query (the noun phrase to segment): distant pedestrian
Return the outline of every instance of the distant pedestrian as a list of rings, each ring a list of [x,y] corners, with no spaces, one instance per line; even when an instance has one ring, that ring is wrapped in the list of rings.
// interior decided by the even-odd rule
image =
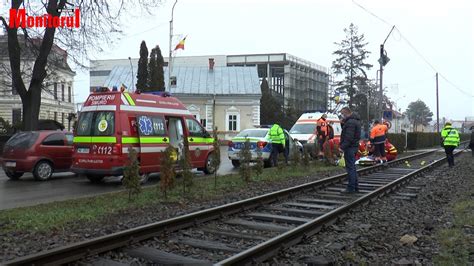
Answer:
[[[470,141],[469,146],[471,150],[472,153],[472,157],[474,157],[474,126],[473,126],[470,128],[471,132]]]
[[[380,120],[375,120],[372,129],[370,133],[370,140],[371,142],[374,146],[374,151],[375,159],[376,161],[387,162],[387,159],[385,155],[385,145],[386,135],[388,131],[388,127],[384,124],[379,121]]]
[[[442,142],[441,142],[443,147],[444,147],[449,167],[453,167],[454,165],[454,157],[453,152],[456,147],[459,146],[460,140],[458,131],[456,129],[452,128],[452,124],[450,122],[446,122],[444,127],[442,130],[441,134]]]
[[[353,193],[358,191],[358,180],[356,168],[355,163],[355,156],[357,152],[359,147],[359,143],[361,135],[361,127],[360,118],[347,107],[343,107],[341,111],[343,117],[342,124],[342,130],[340,140],[340,150],[344,153],[345,167],[347,172],[348,178],[348,185],[345,193]]]
[[[273,165],[273,166],[277,166],[278,162],[278,158],[280,153],[284,152],[285,146],[285,135],[283,130],[279,125],[275,123],[270,129],[270,131],[269,135],[272,142],[272,150],[271,154]]]

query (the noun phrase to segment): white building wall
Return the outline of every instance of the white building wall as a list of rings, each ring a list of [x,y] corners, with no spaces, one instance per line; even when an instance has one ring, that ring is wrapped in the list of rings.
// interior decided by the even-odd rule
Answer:
[[[54,112],[57,112],[57,121],[64,124],[67,130],[69,124],[67,120],[68,113],[75,113],[74,106],[74,79],[75,73],[65,70],[58,70],[44,81],[45,87],[42,91],[41,96],[41,102],[39,118],[42,119],[54,119]],[[12,124],[12,114],[14,109],[22,109],[22,104],[20,96],[12,93],[11,85],[11,80],[3,71],[0,75],[0,116]],[[22,69],[27,73],[32,70],[33,61],[29,62],[22,62],[26,66]],[[57,83],[57,99],[55,99],[54,92],[54,84]],[[23,80],[28,88],[30,80],[26,78]],[[2,63],[9,67],[9,61],[2,61]],[[62,85],[64,85],[64,101],[62,95]],[[64,122],[62,122],[62,115],[64,112]],[[70,95],[68,87],[70,87]],[[69,95],[71,100],[69,103]]]

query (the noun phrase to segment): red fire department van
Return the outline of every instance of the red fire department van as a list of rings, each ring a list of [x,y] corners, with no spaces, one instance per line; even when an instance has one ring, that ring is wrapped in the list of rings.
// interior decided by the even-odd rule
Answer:
[[[210,163],[213,150],[213,139],[210,135],[180,101],[166,93],[158,94],[141,93],[141,94],[116,91],[110,91],[104,87],[101,92],[91,93],[83,106],[76,125],[73,142],[74,146],[73,161],[71,169],[74,173],[86,175],[93,182],[99,182],[106,176],[121,176],[128,159],[129,148],[136,149],[140,167],[140,174],[144,183],[147,179],[150,173],[159,172],[163,152],[169,144],[174,147],[180,157],[184,147],[184,137],[188,140],[192,164],[193,168],[209,173],[214,173]]]

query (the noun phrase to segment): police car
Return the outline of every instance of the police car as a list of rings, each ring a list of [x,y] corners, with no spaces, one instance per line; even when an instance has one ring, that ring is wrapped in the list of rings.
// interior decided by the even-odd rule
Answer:
[[[233,138],[231,140],[228,144],[228,156],[231,161],[234,167],[238,167],[240,164],[240,158],[239,153],[244,146],[246,140],[248,139],[250,143],[250,148],[252,157],[252,161],[256,161],[258,157],[257,148],[261,150],[262,154],[261,155],[264,161],[264,167],[272,167],[272,160],[271,155],[272,147],[270,138],[269,133],[271,126],[259,126],[261,127],[242,130],[240,133]],[[297,149],[302,152],[303,147],[298,141],[293,139],[288,132],[289,131],[284,130],[285,137],[287,141],[286,142],[289,146],[289,154],[291,155],[294,149]]]

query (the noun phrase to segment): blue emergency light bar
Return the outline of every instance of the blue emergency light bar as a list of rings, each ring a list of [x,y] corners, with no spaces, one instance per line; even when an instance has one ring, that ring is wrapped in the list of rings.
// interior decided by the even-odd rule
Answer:
[[[155,91],[151,92],[141,92],[144,94],[148,94],[157,95],[163,97],[170,97],[172,96],[170,92],[164,91]]]

